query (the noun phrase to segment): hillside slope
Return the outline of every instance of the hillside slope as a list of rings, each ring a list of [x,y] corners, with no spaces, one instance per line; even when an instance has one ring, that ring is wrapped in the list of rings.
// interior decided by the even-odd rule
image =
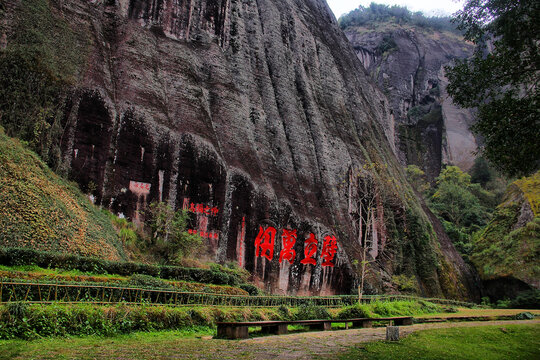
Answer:
[[[22,146],[19,141],[7,137],[0,127],[0,246],[21,247],[28,247],[41,250],[89,255],[111,260],[125,259],[125,255],[116,233],[108,217],[102,213],[76,187],[57,176],[33,153]]]

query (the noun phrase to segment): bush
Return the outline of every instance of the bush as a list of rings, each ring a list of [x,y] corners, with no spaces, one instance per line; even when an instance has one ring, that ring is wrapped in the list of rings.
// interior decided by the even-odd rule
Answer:
[[[168,282],[161,279],[146,275],[140,274],[135,274],[130,277],[128,284],[132,285],[145,288],[158,289],[174,289]]]
[[[245,283],[246,284],[240,284],[238,287],[243,290],[247,291],[251,296],[256,296],[260,294],[260,290],[255,286],[254,285]]]
[[[408,316],[422,314],[441,312],[443,311],[443,307],[433,303],[421,300],[417,301],[377,301],[367,304],[358,304],[345,308],[338,313],[338,318],[343,319],[353,318],[372,317]]]
[[[293,317],[292,313],[288,307],[284,305],[280,305],[277,310],[278,314],[280,315],[281,319],[282,320],[286,321],[287,320],[292,320],[293,318]]]
[[[310,305],[301,305],[298,309],[295,315],[295,320],[306,320],[327,319],[331,319],[331,315],[325,307],[318,306],[308,304]]]
[[[510,306],[513,308],[528,309],[540,309],[540,290],[530,290],[528,291],[520,292],[515,299],[511,300]]]
[[[135,263],[131,262],[114,262],[96,258],[65,254],[44,252],[26,248],[0,248],[0,265],[13,266],[35,265],[44,268],[58,268],[68,270],[79,270],[85,272],[116,274],[126,276],[137,274],[147,275],[153,277],[174,280],[194,281],[219,285],[236,285],[241,282],[237,275],[230,273],[226,273],[215,269],[211,270],[207,269],[189,268],[174,266],[161,266]]]
[[[355,305],[346,307],[339,312],[337,316],[340,319],[344,319],[365,318],[370,318],[374,316],[374,315],[369,308],[369,306],[365,304],[357,304]]]

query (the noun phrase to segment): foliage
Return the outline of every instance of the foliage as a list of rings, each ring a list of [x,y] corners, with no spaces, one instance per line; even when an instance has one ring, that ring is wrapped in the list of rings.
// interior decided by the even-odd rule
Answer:
[[[399,274],[401,275],[393,275],[392,278],[392,282],[396,285],[397,285],[399,291],[403,293],[418,293],[419,291],[418,284],[415,277],[413,276],[408,276],[404,274]]]
[[[151,230],[151,234],[152,244],[157,245],[159,250],[169,263],[177,263],[180,259],[193,254],[202,243],[202,238],[196,234],[189,234],[187,231],[187,223],[189,219],[189,213],[185,210],[174,211],[169,205],[163,202],[159,202],[150,204],[148,213],[149,217],[148,223]]]
[[[152,276],[141,274],[135,274],[129,277],[129,284],[135,286],[144,288],[159,289],[163,289],[172,290],[173,288],[170,283],[166,281]]]
[[[18,246],[50,251],[59,251],[91,256],[99,256],[112,260],[119,260],[126,257],[121,243],[109,219],[94,206],[80,190],[55,174],[32,152],[26,149],[16,140],[0,133],[0,196],[0,246]]]
[[[456,184],[447,182],[443,182],[438,185],[437,190],[431,198],[432,209],[434,209],[439,216],[458,227],[468,227],[472,225],[485,225],[486,221],[485,211],[476,197],[468,190]]]
[[[422,301],[377,301],[366,304],[358,304],[344,308],[338,313],[337,317],[341,319],[371,317],[407,316],[442,312],[443,308],[440,306],[433,303],[421,300]]]
[[[535,216],[540,216],[540,172],[538,172],[533,175],[529,177],[525,177],[517,180],[514,183],[520,190],[525,198],[528,202]]]
[[[331,319],[332,317],[331,315],[325,307],[308,304],[304,304],[299,307],[295,312],[294,316],[295,320],[306,320],[327,319]]]
[[[484,188],[488,182],[492,180],[495,175],[493,170],[490,166],[487,160],[481,156],[478,156],[475,160],[473,165],[469,172],[471,179],[471,183],[479,183]]]
[[[532,290],[524,291],[519,293],[512,299],[497,303],[497,307],[501,308],[520,309],[540,309],[540,290],[536,289],[530,289]]]
[[[423,28],[435,30],[457,32],[455,27],[451,22],[449,17],[426,17],[420,12],[411,12],[405,7],[396,5],[390,6],[372,3],[367,7],[361,6],[345,15],[341,16],[338,22],[342,29],[349,27],[370,25],[377,22],[393,22],[399,24],[408,24],[417,26]]]
[[[356,305],[346,307],[339,311],[337,315],[338,319],[344,319],[365,318],[370,318],[375,316],[372,311],[370,307],[366,304],[354,304]]]
[[[255,286],[251,284],[245,283],[243,284],[238,285],[239,288],[249,293],[249,295],[254,296],[256,296],[260,294],[260,290]]]
[[[406,172],[407,178],[416,191],[422,193],[426,191],[429,187],[424,171],[420,169],[417,165],[408,165],[406,168]]]
[[[538,86],[540,79],[540,54],[538,47],[540,32],[540,25],[537,19],[540,8],[540,2],[532,0],[515,1],[511,0],[468,0],[463,10],[457,13],[456,21],[460,29],[465,30],[465,37],[478,46],[472,59],[456,60],[455,65],[446,69],[449,82],[448,91],[455,103],[463,107],[478,108],[478,122],[471,128],[477,133],[483,136],[485,143],[483,153],[487,159],[508,175],[527,175],[540,168],[540,149],[537,138],[540,131],[539,112],[540,90]]]
[[[0,248],[0,265],[12,266],[29,265],[36,265],[45,268],[60,268],[68,270],[75,269],[86,272],[88,271],[100,274],[115,274],[127,276],[135,274],[140,274],[158,277],[163,279],[180,280],[189,280],[204,283],[225,284],[236,285],[241,281],[234,275],[222,272],[216,270],[192,268],[186,268],[175,266],[162,266],[136,263],[132,262],[121,262],[109,261],[97,258],[89,257],[83,257],[71,254],[52,253],[23,248]]]
[[[111,221],[118,233],[118,235],[123,244],[134,245],[142,242],[138,233],[136,225],[124,218],[120,218],[111,212],[103,208],[102,211]]]
[[[477,184],[471,184],[471,176],[463,172],[456,166],[447,166],[436,179],[436,185],[434,193],[429,199],[429,205],[432,210],[441,220],[442,225],[459,252],[466,258],[469,256],[472,250],[472,236],[478,236],[474,234],[484,227],[490,219],[492,209],[495,205],[495,198],[493,194],[483,189]]]
[[[21,312],[13,313],[14,305],[0,307],[0,339],[8,339],[17,338],[30,339],[38,337],[80,335],[88,335],[109,336],[137,331],[151,331],[188,328],[192,326],[211,326],[217,321],[239,321],[271,319],[279,319],[279,315],[273,310],[261,308],[257,309],[225,308],[184,308],[161,306],[101,306],[81,304],[75,305],[34,305],[28,306]]]
[[[529,203],[531,210],[535,209],[540,200],[539,186],[540,172],[533,176],[517,180],[509,186],[502,202],[497,208],[488,226],[475,238],[473,251],[471,259],[483,277],[488,278],[500,276],[512,276],[526,282],[536,279],[540,276],[540,267],[537,260],[540,256],[540,217],[533,211],[534,218],[526,224],[520,216]]]
[[[449,359],[535,359],[540,355],[539,348],[540,343],[537,335],[540,328],[537,324],[515,325],[471,327],[459,327],[444,329],[435,329],[415,332],[398,342],[376,342],[358,345],[353,350],[339,355],[337,359],[417,359],[422,360]]]
[[[442,170],[439,175],[436,179],[436,183],[439,185],[443,183],[449,183],[463,187],[468,187],[471,182],[471,176],[468,174],[462,171],[459,167],[455,166],[448,166]]]
[[[83,34],[71,29],[66,21],[52,14],[48,0],[27,0],[20,3],[15,12],[15,25],[5,50],[0,50],[0,122],[5,128],[8,135],[18,137],[26,141],[47,163],[56,168],[60,162],[60,139],[63,132],[63,110],[66,91],[78,75],[86,60],[86,39]]]

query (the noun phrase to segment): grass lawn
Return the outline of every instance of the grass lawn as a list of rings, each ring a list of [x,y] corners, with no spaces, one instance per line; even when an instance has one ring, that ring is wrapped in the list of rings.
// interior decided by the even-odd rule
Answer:
[[[346,332],[319,332],[295,335],[273,336],[242,341],[211,339],[215,333],[215,329],[204,327],[193,328],[183,331],[143,332],[109,338],[93,337],[58,338],[29,341],[18,340],[0,341],[0,359],[168,359],[172,358],[187,359],[258,359],[287,354],[294,358],[387,359],[540,359],[540,324],[508,325],[451,328],[415,332],[397,343],[379,342],[357,345],[344,352],[342,347],[335,344],[330,334],[340,335]],[[352,345],[358,335],[352,336],[350,340]]]
[[[540,316],[540,310],[522,309],[489,309],[475,308],[471,309],[467,308],[458,308],[458,312],[452,313],[435,313],[431,314],[419,315],[417,317],[425,318],[450,317],[461,317],[484,316],[491,316],[495,317],[497,316],[516,315],[523,312],[529,312],[537,316]]]
[[[461,359],[540,359],[540,325],[517,325],[438,329],[416,332],[397,342],[381,342],[369,343],[355,348],[349,352],[339,355],[338,359],[434,359],[450,359],[454,360]]]

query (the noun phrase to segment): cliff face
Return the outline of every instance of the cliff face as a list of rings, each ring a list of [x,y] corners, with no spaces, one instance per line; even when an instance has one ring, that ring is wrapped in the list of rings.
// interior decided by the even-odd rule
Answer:
[[[474,159],[473,153],[477,147],[476,140],[469,130],[475,115],[469,110],[457,108],[452,102],[446,91],[447,81],[444,74],[444,66],[450,64],[453,59],[472,56],[473,46],[450,32],[426,30],[410,25],[400,25],[389,23],[381,23],[375,30],[361,27],[351,27],[345,30],[347,36],[353,45],[357,55],[369,73],[388,97],[395,121],[386,131],[394,136],[398,156],[402,164],[415,164],[421,166],[431,180],[438,175],[442,163],[457,165],[463,170],[467,170],[473,165]]]
[[[459,285],[471,274],[456,267],[455,249],[441,250],[437,238],[405,180],[383,127],[393,122],[386,98],[368,78],[324,0],[149,0],[89,1],[52,2],[54,15],[67,21],[73,30],[87,34],[88,58],[66,106],[62,154],[73,178],[86,190],[95,189],[96,203],[141,222],[145,205],[154,201],[166,201],[176,208],[192,212],[191,228],[205,238],[208,256],[219,261],[234,261],[253,273],[256,281],[273,293],[326,294],[349,292],[355,280],[355,261],[361,252],[362,234],[369,233],[370,267],[370,292],[393,291],[392,274],[405,273],[415,278],[424,294],[468,297],[474,290]],[[368,222],[360,221],[368,197],[374,201]],[[315,249],[314,263],[303,261]],[[367,180],[376,179],[376,185],[366,189]],[[334,237],[338,252],[332,256]],[[315,237],[316,248],[308,244]]]

